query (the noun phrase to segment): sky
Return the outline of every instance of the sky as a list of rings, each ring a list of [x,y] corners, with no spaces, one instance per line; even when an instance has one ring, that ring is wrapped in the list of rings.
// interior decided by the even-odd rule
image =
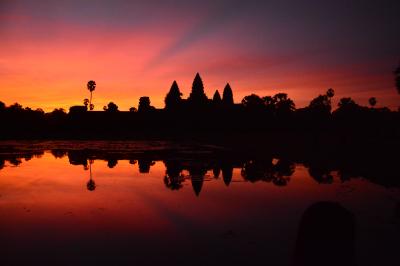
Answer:
[[[221,93],[227,81],[231,84],[235,102],[240,102],[243,97],[252,93],[264,96],[286,91],[295,102],[297,107],[304,107],[315,97],[332,87],[336,92],[334,104],[342,97],[353,97],[359,104],[367,105],[370,97],[375,96],[378,101],[377,106],[387,106],[395,110],[400,104],[400,96],[395,89],[393,71],[400,61],[400,1],[340,0],[266,1],[209,0],[198,1],[148,0],[144,1],[112,0],[66,0],[62,1],[38,0],[0,0],[0,100],[9,105],[15,102],[34,108],[41,108],[47,111],[81,104],[90,95],[85,83],[90,80],[96,80],[97,86],[92,99],[96,110],[101,110],[110,100],[118,105],[120,110],[127,110],[132,106],[137,107],[139,96],[149,96],[153,105],[160,108],[164,107],[164,98],[174,80],[178,82],[184,98],[188,97],[193,79],[197,71],[201,74],[207,96],[211,98],[217,88]]]

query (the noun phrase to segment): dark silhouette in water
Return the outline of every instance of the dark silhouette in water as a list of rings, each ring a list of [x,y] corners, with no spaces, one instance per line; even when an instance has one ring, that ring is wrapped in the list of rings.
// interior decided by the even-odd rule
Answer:
[[[118,164],[118,160],[114,158],[109,158],[107,164],[107,165],[109,168],[113,168]]]
[[[96,185],[93,179],[92,178],[92,167],[91,167],[93,163],[93,161],[91,160],[89,160],[89,170],[90,178],[88,182],[87,183],[87,189],[90,191],[94,191],[96,189]]]
[[[231,183],[233,175],[233,167],[229,162],[225,162],[221,164],[222,177],[224,182],[226,186],[229,186],[230,182]]]
[[[152,160],[151,160],[144,158],[145,159],[140,159],[138,160],[139,170],[140,173],[149,173],[150,171],[151,166],[152,166],[156,163]]]
[[[318,266],[322,265],[333,266],[341,265],[346,266],[351,266],[355,265],[355,223],[353,214],[344,208],[339,203],[329,202],[318,202],[309,207],[304,213],[300,222],[296,244],[293,266]]]
[[[215,179],[218,179],[220,175],[221,169],[218,165],[215,165],[212,170],[213,171],[213,175]]]
[[[204,180],[204,178],[207,172],[207,168],[205,164],[201,162],[192,162],[188,165],[188,169],[192,186],[194,192],[196,196],[199,196],[203,186]]]
[[[334,180],[333,172],[337,172],[341,183],[354,179],[362,178],[386,187],[400,187],[400,179],[398,178],[397,157],[389,157],[377,151],[376,156],[362,152],[347,151],[347,153],[328,154],[325,149],[318,153],[309,153],[307,149],[301,149],[301,154],[297,149],[286,151],[270,147],[270,151],[265,149],[248,151],[240,149],[236,150],[229,149],[222,151],[218,149],[212,152],[205,152],[197,149],[200,153],[188,154],[185,150],[181,152],[177,150],[148,152],[144,153],[135,153],[135,150],[122,152],[108,151],[103,149],[95,150],[85,149],[81,150],[73,149],[68,151],[58,147],[50,151],[56,159],[67,156],[71,165],[83,166],[84,170],[89,170],[90,176],[87,186],[88,189],[96,189],[96,184],[92,178],[91,169],[93,159],[106,161],[109,168],[118,167],[118,160],[128,160],[130,164],[134,165],[138,162],[139,173],[147,174],[156,161],[163,160],[166,170],[163,181],[166,187],[172,190],[180,190],[185,182],[190,182],[195,194],[199,196],[204,184],[208,177],[207,173],[213,178],[218,179],[222,175],[222,181],[227,186],[231,185],[234,169],[241,171],[242,181],[255,182],[267,182],[277,186],[285,186],[290,185],[290,180],[295,171],[295,163],[303,164],[308,170],[310,177],[320,184],[331,184]],[[4,152],[4,148],[0,148],[0,170],[7,164],[17,166],[32,158],[42,156],[44,151],[39,149],[30,151],[25,148],[21,149],[11,147]],[[13,154],[8,150],[14,150],[19,152]]]
[[[184,177],[182,174],[183,167],[179,160],[165,160],[164,162],[166,169],[166,174],[164,178],[164,183],[166,187],[172,190],[177,190],[181,189],[183,185],[182,184],[184,181]]]

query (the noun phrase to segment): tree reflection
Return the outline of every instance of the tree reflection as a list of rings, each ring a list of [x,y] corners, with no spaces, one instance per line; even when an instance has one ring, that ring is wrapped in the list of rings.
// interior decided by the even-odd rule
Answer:
[[[12,158],[8,159],[9,163],[14,166],[19,166],[22,162],[21,158],[19,157],[10,157]]]
[[[330,170],[320,166],[318,167],[310,167],[308,171],[310,176],[316,181],[320,184],[332,184],[333,182],[333,177]]]
[[[150,159],[139,159],[138,162],[139,168],[139,172],[142,173],[149,173],[150,171],[151,166],[152,166],[156,163],[152,160]]]
[[[375,163],[371,163],[371,158],[364,156],[345,156],[340,160],[334,157],[327,157],[326,153],[316,154],[306,154],[304,158],[298,157],[292,160],[285,157],[275,160],[273,156],[259,156],[249,160],[247,155],[235,157],[223,154],[217,156],[185,157],[170,157],[173,159],[163,159],[166,168],[165,175],[161,176],[166,187],[172,190],[181,190],[186,179],[190,179],[191,184],[196,195],[199,195],[202,189],[206,173],[210,170],[212,178],[217,179],[222,175],[222,181],[228,187],[234,178],[234,169],[240,169],[242,180],[254,183],[259,181],[268,182],[276,186],[285,186],[289,184],[291,177],[295,171],[295,161],[308,169],[308,175],[320,184],[332,184],[336,175],[343,182],[358,178],[364,178],[374,183],[388,187],[400,187],[395,161],[395,157],[391,159],[374,159]],[[162,159],[165,154],[148,154],[120,153],[91,150],[72,150],[52,149],[51,154],[57,159],[67,154],[70,165],[78,165],[91,172],[91,164],[94,158],[107,162],[108,168],[114,168],[120,160],[127,160],[131,164],[138,163],[139,173],[149,173],[156,160]],[[44,154],[44,150],[13,153],[0,153],[0,170],[8,164],[12,166],[20,166],[23,162],[39,157]],[[87,189],[94,190],[96,186],[90,173]],[[184,171],[188,171],[190,175],[183,175]]]
[[[271,182],[278,186],[286,186],[289,181],[295,170],[295,164],[291,161],[280,159],[274,165],[272,158],[267,159],[262,159],[252,160],[245,162],[242,168],[241,173],[242,177],[246,180],[252,182],[262,181],[267,182]]]
[[[66,157],[67,151],[59,149],[52,149],[51,152],[54,157],[58,159],[59,158],[63,158],[65,155]]]
[[[94,161],[93,160],[89,160],[89,170],[90,178],[88,182],[87,183],[87,189],[90,191],[94,191],[96,189],[96,185],[93,179],[92,178],[92,165]]]
[[[109,158],[107,162],[107,166],[110,168],[114,168],[118,163],[118,160],[114,158]]]
[[[183,187],[182,186],[182,182],[184,181],[184,177],[181,173],[183,169],[182,165],[179,161],[173,160],[165,160],[164,162],[166,169],[166,174],[164,178],[164,183],[166,187],[172,190],[178,190]]]

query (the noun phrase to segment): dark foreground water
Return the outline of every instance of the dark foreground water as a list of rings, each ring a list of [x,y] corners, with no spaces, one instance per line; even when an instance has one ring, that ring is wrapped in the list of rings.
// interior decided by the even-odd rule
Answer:
[[[217,147],[175,145],[159,142],[135,142],[123,143],[48,142],[44,143],[2,143],[0,153],[0,265],[302,265],[321,262],[345,265],[399,265],[400,229],[400,194],[398,188],[374,184],[361,176],[346,179],[337,171],[319,173],[302,164],[284,159],[258,156],[254,160],[232,154],[221,153]]]

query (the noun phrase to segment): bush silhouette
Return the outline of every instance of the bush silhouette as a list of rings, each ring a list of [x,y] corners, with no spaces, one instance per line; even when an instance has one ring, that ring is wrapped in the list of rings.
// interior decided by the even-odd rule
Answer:
[[[118,111],[118,107],[115,103],[111,102],[108,105],[103,107],[103,109],[104,111],[113,113],[114,112],[118,112],[119,110]]]
[[[146,96],[142,96],[144,97],[140,97],[139,102],[138,111],[140,112],[144,112],[149,111],[155,109],[155,108],[151,106],[150,98]]]

